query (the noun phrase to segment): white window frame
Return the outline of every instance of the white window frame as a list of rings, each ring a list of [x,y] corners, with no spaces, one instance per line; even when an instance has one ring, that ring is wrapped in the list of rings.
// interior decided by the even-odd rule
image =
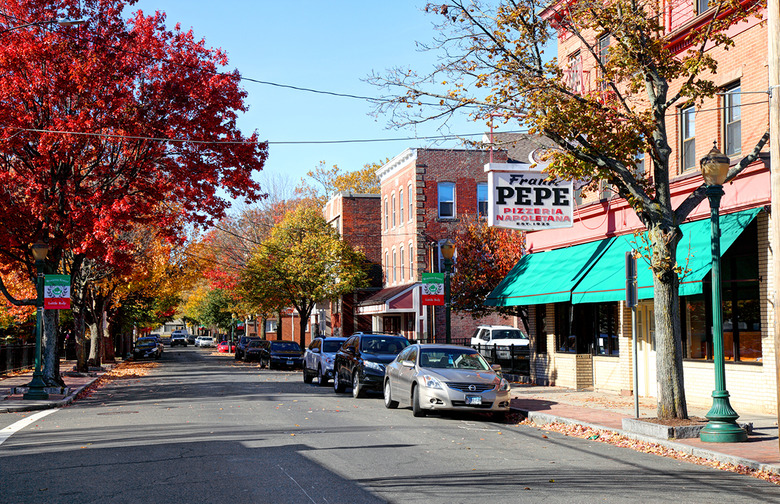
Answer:
[[[408,215],[408,219],[410,223],[413,221],[414,215],[414,199],[412,196],[412,186],[411,182],[408,186],[408,202],[409,208]]]
[[[403,189],[399,189],[399,225],[403,225],[404,223],[404,208],[403,193],[404,195]]]
[[[389,216],[388,199],[389,198],[385,197],[384,206],[384,212],[385,230],[389,230]]]
[[[409,251],[409,257],[410,273],[409,277],[410,281],[414,281],[414,268],[415,270],[414,263],[415,265],[414,258],[414,251],[413,244],[410,240],[408,249]]]
[[[438,217],[441,219],[456,219],[456,188],[454,182],[439,182],[437,186],[437,205]],[[442,205],[444,204],[451,205],[451,214],[442,214]],[[451,199],[443,199],[443,189],[447,189],[447,193],[451,191]]]
[[[729,88],[723,93],[724,103],[723,117],[724,129],[724,137],[725,155],[730,156],[741,154],[741,85],[738,83]]]
[[[488,213],[488,187],[487,183],[477,183],[477,212],[478,216],[486,218]],[[480,189],[484,189],[484,199],[481,199]],[[484,212],[480,211],[482,206],[484,206]]]
[[[404,253],[404,248],[402,244],[399,248],[399,263],[400,277],[400,281],[403,283],[405,280],[405,276]]]
[[[680,159],[682,172],[688,171],[696,168],[695,139],[695,117],[696,113],[695,108],[692,104],[691,106],[683,107],[680,111],[680,132],[681,142],[680,140],[681,154]]]

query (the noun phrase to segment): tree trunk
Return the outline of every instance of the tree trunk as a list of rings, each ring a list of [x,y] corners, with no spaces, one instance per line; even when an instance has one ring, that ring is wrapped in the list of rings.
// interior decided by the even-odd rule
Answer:
[[[279,342],[283,339],[283,321],[282,312],[281,309],[278,313],[278,321],[276,334],[276,338]]]
[[[47,386],[64,386],[65,384],[60,375],[59,334],[59,312],[56,310],[43,310],[43,322],[42,357],[42,366],[43,378]]]
[[[260,335],[263,340],[267,339],[266,325],[267,317],[263,316],[261,320],[262,325],[260,329]]]
[[[100,349],[102,336],[99,330],[99,323],[93,322],[88,324],[90,335],[90,349],[88,362],[91,366],[98,367],[101,365],[101,360]]]
[[[653,249],[652,268],[654,275],[654,294],[656,361],[656,373],[658,385],[657,416],[662,419],[679,418],[683,419],[688,417],[684,386],[679,295],[679,277],[674,271],[677,245],[681,237],[679,231],[665,232],[656,227],[649,232]]]
[[[305,317],[301,316],[299,324],[300,329],[300,333],[299,342],[301,349],[306,349],[306,337],[305,333],[306,331],[306,327],[309,321],[309,316]]]

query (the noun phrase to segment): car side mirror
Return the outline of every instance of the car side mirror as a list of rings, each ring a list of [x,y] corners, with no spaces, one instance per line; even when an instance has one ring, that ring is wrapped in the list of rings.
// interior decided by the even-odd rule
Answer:
[[[415,364],[414,361],[406,360],[402,361],[402,363],[403,367],[414,368]]]
[[[320,353],[320,349],[319,348],[315,348],[311,350],[313,354],[314,353]]]
[[[351,354],[355,354],[356,353],[354,348],[352,347],[348,347],[347,349],[346,347],[346,352]]]
[[[491,367],[494,371],[498,373],[502,371],[502,368],[500,364],[492,364]]]

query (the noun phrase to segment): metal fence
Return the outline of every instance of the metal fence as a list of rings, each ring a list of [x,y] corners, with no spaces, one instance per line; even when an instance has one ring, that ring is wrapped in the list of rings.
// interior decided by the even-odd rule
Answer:
[[[530,346],[511,345],[505,346],[498,345],[494,346],[478,344],[471,345],[471,338],[452,338],[452,344],[471,347],[477,350],[492,364],[500,364],[503,372],[528,376],[530,373]],[[443,341],[438,341],[419,339],[417,343],[443,343]]]
[[[0,345],[0,375],[19,370],[32,368],[34,366],[35,344],[24,344],[22,345]]]

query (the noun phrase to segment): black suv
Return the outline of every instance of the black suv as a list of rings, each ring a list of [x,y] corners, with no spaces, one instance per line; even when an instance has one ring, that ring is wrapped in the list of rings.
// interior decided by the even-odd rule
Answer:
[[[385,365],[393,360],[399,352],[411,343],[402,336],[379,334],[356,333],[347,339],[336,354],[334,360],[334,392],[343,392],[347,386],[351,383],[353,396],[357,398],[363,396],[366,390],[382,390],[383,381],[385,370]]]
[[[261,341],[261,338],[257,337],[241,336],[236,346],[235,351],[235,360],[241,360],[245,358],[247,346],[250,341]]]

